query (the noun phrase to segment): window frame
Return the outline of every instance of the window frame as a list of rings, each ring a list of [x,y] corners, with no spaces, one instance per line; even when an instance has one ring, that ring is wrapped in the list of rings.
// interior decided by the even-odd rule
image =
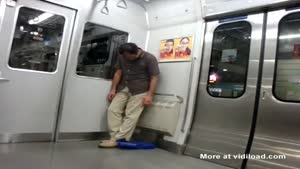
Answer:
[[[208,74],[206,86],[206,90],[208,94],[212,97],[217,98],[235,99],[242,97],[245,93],[247,89],[246,90],[247,86],[248,78],[249,65],[251,54],[252,36],[252,25],[249,21],[245,20],[238,20],[238,21],[226,23],[219,24],[218,26],[214,28],[211,44],[210,59],[208,70]],[[235,23],[239,23],[243,22],[245,23],[249,26],[250,30],[250,33],[251,37],[249,45],[249,49],[248,60],[246,67],[245,78],[243,90],[241,94],[242,95],[240,95],[236,97],[217,96],[212,95],[212,94],[209,90],[209,86],[210,72],[212,61],[212,56],[214,44],[215,32],[220,26],[227,25]]]
[[[278,100],[282,102],[291,103],[300,103],[300,99],[299,101],[292,100],[289,100],[283,99],[277,96],[275,91],[276,87],[277,74],[278,62],[279,59],[278,58],[279,42],[280,38],[279,40],[280,30],[280,25],[285,18],[291,15],[297,14],[297,12],[300,16],[300,11],[296,12],[288,13],[287,14],[281,17],[278,23],[277,28],[277,34],[276,47],[275,56],[274,61],[275,59],[274,65],[275,63],[274,68],[273,78],[272,87],[272,95]]]
[[[66,16],[52,12],[34,7],[26,6],[22,5],[17,8],[17,12],[14,14],[16,15],[14,20],[13,27],[13,32],[11,35],[10,40],[9,44],[10,43],[9,47],[10,49],[7,57],[6,64],[7,68],[11,70],[26,72],[38,73],[43,74],[55,74],[57,73],[60,66],[59,65],[61,58],[61,51],[63,43],[64,35],[66,27],[67,20]],[[10,66],[9,62],[11,57],[11,53],[13,48],[14,37],[17,26],[18,19],[20,14],[20,10],[23,8],[27,8],[39,11],[50,13],[63,17],[64,21],[64,25],[62,31],[62,39],[60,44],[59,51],[57,58],[56,67],[55,71],[45,71],[29,69],[19,68],[14,67]]]
[[[107,28],[112,29],[123,32],[127,34],[127,41],[125,42],[129,42],[130,40],[130,33],[123,30],[118,29],[102,24],[101,24],[94,22],[90,21],[86,21],[84,24],[81,37],[80,40],[80,47],[77,53],[76,62],[75,71],[72,72],[74,73],[76,77],[85,79],[100,80],[111,81],[114,79],[112,78],[110,79],[101,77],[85,76],[77,74],[77,67],[79,62],[79,58],[80,50],[82,44],[84,33],[85,28],[86,24],[91,23],[89,24],[94,24],[98,26],[101,26]]]

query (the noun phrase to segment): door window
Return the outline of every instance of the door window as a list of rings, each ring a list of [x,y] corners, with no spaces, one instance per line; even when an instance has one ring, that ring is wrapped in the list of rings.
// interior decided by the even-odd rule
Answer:
[[[76,71],[78,75],[83,76],[111,79],[113,75],[114,70],[113,69],[113,65],[115,64],[118,54],[117,48],[122,44],[127,42],[128,37],[128,33],[117,30],[99,25],[91,23],[86,23],[83,36],[80,50],[78,58],[78,63]]]
[[[294,13],[286,16],[280,21],[279,26],[278,44],[277,48],[276,59],[276,66],[274,82],[274,86],[273,90],[274,94],[278,99],[288,101],[300,101],[300,13]]]
[[[213,35],[211,58],[209,71],[208,84],[207,88],[210,95],[216,97],[220,97],[235,98],[239,97],[244,94],[247,78],[247,72],[248,68],[250,47],[251,35],[251,26],[247,21],[243,21],[220,25],[216,28]]]
[[[65,17],[57,15],[38,10],[25,7],[20,8],[13,39],[13,41],[9,61],[9,66],[15,68],[49,72],[53,72],[56,70],[61,44],[61,43],[65,21]]]

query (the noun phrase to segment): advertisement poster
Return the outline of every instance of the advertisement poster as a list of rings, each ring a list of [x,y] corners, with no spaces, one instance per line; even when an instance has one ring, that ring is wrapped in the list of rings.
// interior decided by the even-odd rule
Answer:
[[[222,51],[222,56],[221,60],[222,59],[221,61],[224,63],[232,63],[236,61],[237,59],[237,49],[225,49],[223,50]]]
[[[165,62],[172,61],[189,61],[191,60],[191,56],[193,43],[193,38],[191,37],[181,37],[183,38],[178,38],[162,40],[160,43],[160,61],[162,62],[167,61]]]

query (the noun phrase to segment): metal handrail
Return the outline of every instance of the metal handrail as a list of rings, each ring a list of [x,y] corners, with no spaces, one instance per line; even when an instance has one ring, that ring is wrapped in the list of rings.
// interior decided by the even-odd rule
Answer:
[[[106,14],[104,15],[109,15],[108,2],[108,0],[105,0],[105,3],[102,9],[101,8],[101,13]],[[98,2],[99,2],[99,1],[98,0]]]
[[[119,0],[117,3],[117,7],[125,9],[127,9],[128,6],[127,5],[126,0]],[[123,3],[123,6],[120,4]]]

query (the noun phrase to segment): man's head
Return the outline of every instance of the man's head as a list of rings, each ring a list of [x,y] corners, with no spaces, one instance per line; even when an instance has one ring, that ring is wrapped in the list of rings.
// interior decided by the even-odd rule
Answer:
[[[133,43],[124,43],[126,44],[122,44],[119,48],[119,52],[125,59],[129,60],[133,60],[137,59],[139,53],[139,49],[137,45]]]
[[[165,48],[167,52],[172,52],[174,47],[174,40],[172,39],[168,39],[165,44]]]

